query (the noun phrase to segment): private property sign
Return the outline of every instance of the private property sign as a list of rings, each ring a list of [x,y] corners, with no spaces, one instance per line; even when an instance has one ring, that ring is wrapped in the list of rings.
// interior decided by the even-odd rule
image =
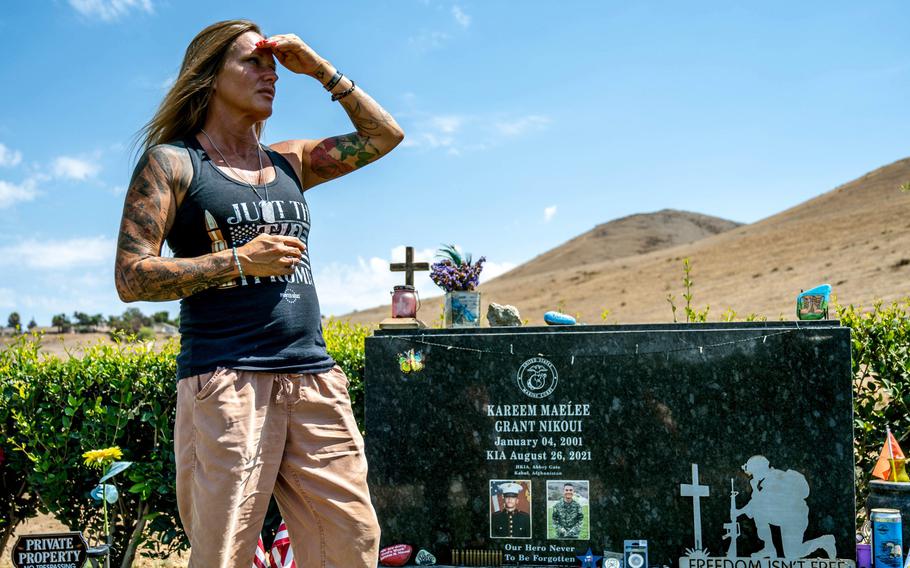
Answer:
[[[13,550],[12,557],[13,565],[17,568],[81,568],[86,561],[87,545],[80,531],[66,533],[31,535],[26,535],[19,537]]]

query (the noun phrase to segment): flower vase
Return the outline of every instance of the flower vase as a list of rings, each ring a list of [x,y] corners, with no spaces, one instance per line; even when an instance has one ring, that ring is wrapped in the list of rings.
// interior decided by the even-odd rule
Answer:
[[[445,304],[444,315],[446,328],[455,328],[480,327],[480,292],[476,291],[452,291],[445,294]]]

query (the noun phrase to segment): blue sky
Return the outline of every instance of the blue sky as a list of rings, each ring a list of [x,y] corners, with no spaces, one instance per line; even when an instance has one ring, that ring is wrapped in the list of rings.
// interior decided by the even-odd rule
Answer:
[[[675,207],[749,223],[779,212],[882,165],[909,155],[910,5],[906,1],[854,2],[606,2],[387,0],[339,2],[282,1],[266,2],[146,0],[46,0],[10,3],[0,15],[0,78],[0,316],[15,310],[45,326],[59,312],[118,314],[128,307],[117,299],[113,283],[113,256],[124,192],[134,163],[129,147],[134,134],[151,116],[177,71],[185,46],[200,29],[217,20],[241,17],[255,20],[269,33],[296,33],[396,116],[408,136],[404,144],[378,163],[306,193],[313,215],[310,252],[324,314],[338,314],[388,301],[390,287],[402,278],[386,269],[407,243],[427,257],[442,243],[454,243],[489,260],[487,279],[606,221],[630,214]],[[283,71],[264,141],[322,137],[352,130],[346,116],[313,79]],[[176,303],[139,304],[142,311],[176,310]],[[422,295],[437,293],[425,273],[417,278]]]

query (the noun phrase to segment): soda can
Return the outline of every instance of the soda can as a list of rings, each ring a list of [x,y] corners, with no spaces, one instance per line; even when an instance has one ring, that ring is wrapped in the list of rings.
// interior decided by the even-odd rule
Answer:
[[[873,568],[902,568],[902,524],[900,511],[896,509],[871,509]]]

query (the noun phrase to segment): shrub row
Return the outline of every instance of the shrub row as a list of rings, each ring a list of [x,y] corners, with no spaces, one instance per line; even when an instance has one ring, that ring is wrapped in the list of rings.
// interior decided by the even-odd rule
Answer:
[[[136,463],[117,479],[121,497],[111,511],[114,532],[113,565],[130,566],[138,546],[147,554],[162,558],[189,546],[178,519],[174,482],[173,427],[176,402],[175,380],[177,344],[173,340],[155,349],[144,343],[121,342],[89,346],[81,357],[61,359],[40,354],[40,336],[22,336],[0,353],[0,449],[3,455],[0,470],[0,546],[2,550],[19,521],[32,517],[38,510],[49,513],[74,530],[93,535],[103,535],[101,510],[87,494],[98,482],[98,472],[85,466],[81,455],[87,450],[120,446],[124,460]],[[364,342],[369,329],[329,320],[324,329],[328,350],[349,376],[356,417],[362,425]]]
[[[26,335],[0,353],[0,489],[0,511],[11,511],[0,517],[0,548],[6,541],[17,523],[39,510],[51,513],[75,530],[100,531],[100,512],[86,494],[96,482],[96,473],[85,467],[80,456],[85,450],[119,445],[124,451],[124,459],[136,462],[120,482],[122,498],[113,511],[115,528],[115,561],[128,567],[139,544],[152,556],[163,557],[188,546],[179,524],[173,484],[175,468],[172,446],[176,391],[174,387],[176,344],[171,342],[156,350],[142,344],[97,345],[87,349],[81,358],[60,359],[40,356],[40,340]],[[840,321],[852,329],[855,419],[855,455],[858,509],[865,500],[870,473],[884,440],[886,425],[899,436],[910,431],[910,300],[889,305],[877,304],[868,312],[849,306],[836,308]],[[363,425],[364,340],[370,329],[329,320],[323,329],[329,351],[351,379],[350,392],[358,422]]]

